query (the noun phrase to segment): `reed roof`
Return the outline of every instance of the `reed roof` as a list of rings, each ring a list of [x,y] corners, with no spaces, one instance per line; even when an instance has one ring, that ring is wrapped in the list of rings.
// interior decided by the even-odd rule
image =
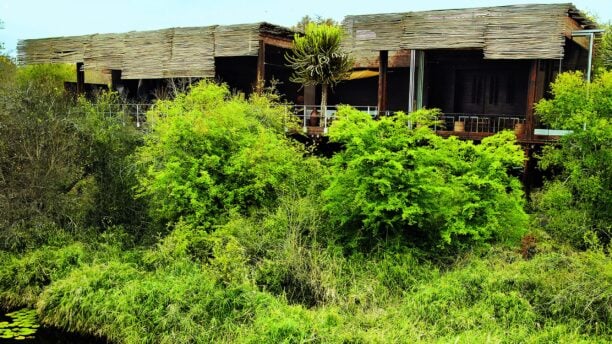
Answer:
[[[373,51],[411,49],[482,49],[486,59],[559,59],[563,57],[565,38],[569,36],[571,27],[566,24],[568,19],[575,21],[575,27],[588,29],[596,26],[569,2],[564,4],[540,4],[474,8],[383,14],[347,16],[343,22],[347,37],[344,46],[358,58],[362,55],[367,56]]]
[[[290,39],[294,36],[292,30],[266,23],[178,28],[110,34],[98,34],[77,36],[22,40],[18,42],[18,63],[23,64],[54,63],[72,63],[83,62],[84,70],[122,70],[122,79],[150,79],[180,77],[215,77],[214,58],[226,56],[257,56],[261,37],[270,36]]]

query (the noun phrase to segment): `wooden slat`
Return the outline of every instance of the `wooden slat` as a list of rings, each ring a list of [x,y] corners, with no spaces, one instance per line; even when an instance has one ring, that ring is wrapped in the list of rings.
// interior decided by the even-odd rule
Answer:
[[[257,56],[259,47],[259,23],[255,24],[245,24],[222,26],[218,26],[215,31],[214,37],[215,47],[215,56],[221,57],[234,56]]]
[[[104,71],[113,70],[122,70],[122,79],[155,79],[181,77],[215,77],[214,56],[257,56],[262,38],[268,44],[287,48],[291,47],[293,34],[292,30],[266,23],[236,25],[180,28],[112,34],[101,34],[29,40],[19,41],[19,63],[24,64],[51,63],[83,63],[83,69]]]
[[[535,4],[492,7],[368,15],[347,16],[342,23],[347,36],[344,45],[356,58],[358,64],[362,64],[372,58],[372,51],[408,49],[428,50],[433,49],[482,49],[486,59],[559,59],[563,57],[565,38],[567,30],[567,19],[580,27],[580,12],[570,13],[574,8],[572,4]]]

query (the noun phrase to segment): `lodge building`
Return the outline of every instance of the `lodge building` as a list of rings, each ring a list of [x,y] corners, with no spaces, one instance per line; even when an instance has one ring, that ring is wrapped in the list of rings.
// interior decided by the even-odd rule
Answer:
[[[541,127],[533,113],[533,104],[547,95],[549,85],[562,70],[589,70],[595,24],[570,3],[521,5],[415,12],[346,16],[342,23],[345,33],[344,47],[355,59],[354,71],[350,78],[331,90],[328,103],[353,105],[376,116],[396,111],[411,111],[422,107],[442,109],[441,124],[434,129],[441,135],[453,135],[476,140],[505,129],[516,130],[522,144],[545,142],[558,133]],[[330,117],[322,120],[318,125],[310,125],[309,116],[320,100],[315,87],[302,87],[288,81],[291,71],[283,58],[291,47],[294,31],[268,23],[164,29],[162,30],[22,40],[18,42],[18,62],[22,65],[42,63],[68,63],[74,65],[76,77],[75,90],[80,93],[96,87],[87,77],[89,71],[106,77],[112,88],[122,90],[129,98],[151,101],[155,90],[163,86],[166,80],[179,78],[212,79],[227,83],[231,89],[246,93],[256,92],[273,82],[286,101],[298,104],[296,115],[301,117],[306,132],[312,135],[324,135],[334,116],[334,104],[327,111]]]

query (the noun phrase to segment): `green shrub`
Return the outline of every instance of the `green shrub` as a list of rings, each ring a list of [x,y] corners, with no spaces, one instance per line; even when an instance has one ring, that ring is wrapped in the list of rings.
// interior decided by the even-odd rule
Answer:
[[[192,88],[189,93],[180,95],[174,101],[158,102],[148,116],[151,127],[144,147],[139,150],[138,157],[143,172],[140,178],[139,195],[148,201],[151,216],[160,223],[176,222],[181,218],[194,226],[203,225],[210,227],[231,212],[246,214],[259,208],[274,206],[279,195],[284,193],[299,192],[309,185],[316,167],[311,160],[303,157],[304,151],[286,138],[283,127],[284,109],[274,106],[263,97],[247,101],[240,96],[231,97],[227,87],[204,82]]]
[[[66,78],[66,66],[38,65],[17,68],[9,83],[0,88],[0,249],[24,251],[45,244],[47,239],[60,228],[76,232],[91,226],[101,227],[123,224],[137,224],[142,218],[139,204],[133,201],[131,189],[135,183],[133,169],[128,157],[139,143],[140,136],[121,113],[102,113],[99,108],[119,103],[119,98],[114,94],[101,94],[99,98],[91,102],[84,99],[75,100],[65,92],[63,83]]]
[[[533,195],[533,203],[537,223],[557,238],[573,244],[574,246],[584,248],[587,244],[584,239],[594,233],[606,245],[612,236],[612,149],[612,120],[610,116],[612,112],[612,72],[604,72],[592,83],[587,85],[580,73],[565,73],[560,75],[552,85],[554,98],[550,100],[543,100],[536,105],[537,112],[547,124],[563,129],[573,129],[574,133],[562,137],[559,144],[544,147],[540,163],[541,168],[555,171],[554,176],[546,182],[542,190]]]
[[[74,243],[59,247],[46,246],[34,251],[29,252],[21,256],[6,253],[2,258],[2,263],[0,267],[0,305],[10,309],[19,306],[33,306],[36,302],[40,293],[53,281],[62,278],[75,268],[79,267],[85,258],[86,252],[82,244]]]
[[[343,229],[347,236],[356,240],[402,236],[410,242],[422,245],[439,247],[452,246],[459,247],[496,238],[518,237],[523,232],[527,218],[523,210],[522,190],[519,181],[508,174],[509,169],[521,165],[524,158],[519,146],[514,144],[514,135],[507,131],[485,139],[478,145],[452,137],[445,140],[424,126],[412,130],[407,124],[414,117],[428,117],[422,111],[411,116],[400,114],[375,121],[368,115],[347,107],[340,110],[336,121],[330,129],[330,140],[344,144],[345,150],[332,157],[329,177],[331,185],[325,190],[326,208],[333,221]]]
[[[95,206],[88,212],[86,225],[104,228],[116,225],[122,225],[139,237],[143,235],[146,212],[142,203],[134,199],[134,188],[137,184],[135,164],[132,155],[137,147],[142,144],[142,133],[136,127],[129,115],[121,110],[123,101],[117,93],[105,92],[97,95],[94,101],[90,101],[82,97],[78,99],[77,106],[79,117],[75,122],[82,141],[85,145],[84,160],[85,169],[95,184],[96,190],[93,200]],[[105,109],[117,109],[117,112],[110,113]]]

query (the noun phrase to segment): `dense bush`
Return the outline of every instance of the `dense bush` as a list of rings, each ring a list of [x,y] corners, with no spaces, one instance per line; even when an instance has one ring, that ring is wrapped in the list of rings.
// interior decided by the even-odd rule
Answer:
[[[75,228],[83,224],[88,209],[94,206],[93,201],[91,179],[87,178],[82,162],[84,157],[82,148],[83,144],[74,122],[76,111],[71,99],[63,93],[63,71],[46,66],[24,69],[13,77],[13,82],[0,89],[0,248],[22,248],[42,234],[56,225]]]
[[[151,112],[144,146],[136,154],[140,169],[135,168],[130,156],[142,139],[122,112],[106,117],[90,102],[65,98],[60,89],[44,89],[41,96],[19,87],[40,76],[61,79],[62,70],[48,73],[41,69],[27,69],[24,78],[9,71],[14,84],[1,86],[0,129],[11,138],[0,138],[0,174],[0,303],[0,307],[34,306],[43,324],[103,336],[117,343],[259,343],[552,342],[612,342],[612,261],[604,246],[591,237],[591,248],[581,253],[558,243],[537,228],[522,241],[527,254],[505,244],[477,245],[486,240],[516,237],[523,232],[525,220],[518,181],[507,173],[524,159],[510,133],[502,133],[475,144],[435,136],[427,127],[433,112],[426,111],[375,120],[345,107],[329,134],[345,148],[329,161],[313,157],[285,137],[284,110],[266,97],[231,96],[224,86],[202,83],[173,101],[159,102]],[[604,206],[609,189],[608,126],[595,109],[589,113],[587,131],[565,138],[559,150],[550,147],[543,160],[561,166],[564,180],[550,182],[537,199],[538,218],[556,238],[571,234],[576,228],[601,231],[610,219],[594,211]],[[132,199],[136,190],[156,222],[169,228],[152,246],[158,226],[142,227],[141,206]],[[45,197],[25,198],[18,187],[45,189]],[[47,178],[35,185],[30,169],[49,169]],[[50,131],[37,141],[26,135],[28,127]],[[65,188],[64,170],[72,173],[79,187]],[[576,227],[572,213],[591,220],[589,227]],[[107,106],[121,101],[107,93],[96,101]],[[15,160],[18,153],[38,150],[40,155]],[[61,152],[61,140],[74,140]],[[367,240],[368,251],[354,248]],[[471,248],[459,252],[439,248]]]
[[[589,237],[589,233],[596,233],[597,237],[605,243],[610,242],[612,235],[612,161],[612,72],[604,72],[590,86],[583,81],[581,73],[563,73],[552,85],[554,98],[537,103],[536,110],[549,125],[559,129],[573,129],[574,133],[562,137],[558,145],[545,146],[539,165],[544,169],[552,169],[556,173],[533,198],[538,223],[551,232],[557,239],[564,239],[580,247],[585,247],[584,237]]]
[[[92,177],[96,190],[93,196],[94,207],[88,211],[86,225],[98,228],[104,228],[115,225],[123,225],[130,229],[138,237],[142,237],[146,229],[146,212],[143,203],[135,199],[133,190],[137,183],[136,176],[136,167],[132,156],[136,148],[142,145],[142,133],[136,128],[130,115],[122,110],[123,101],[116,92],[99,93],[93,102],[83,98],[79,98],[77,104],[78,119],[74,123],[79,133],[80,139],[83,144],[84,156],[82,163],[88,176]],[[105,109],[113,109],[111,113]]]
[[[411,120],[428,117],[425,109],[410,116],[400,114],[375,120],[368,115],[347,107],[340,110],[329,134],[331,141],[342,143],[345,148],[331,159],[330,186],[324,193],[327,209],[333,221],[343,228],[349,237],[381,238],[400,235],[415,243],[441,247],[451,245],[459,246],[472,242],[481,242],[494,238],[519,237],[526,223],[520,182],[509,174],[510,169],[521,165],[524,158],[520,147],[514,144],[514,134],[505,132],[484,139],[480,145],[452,137],[444,140],[424,125],[412,130],[407,124]]]
[[[3,298],[10,297],[14,305],[36,303],[42,322],[76,331],[102,335],[118,343],[291,342],[311,341],[328,343],[359,342],[469,342],[485,340],[509,343],[551,341],[570,341],[605,342],[612,339],[612,313],[609,306],[612,301],[612,260],[601,249],[578,253],[544,247],[533,259],[525,261],[516,251],[495,247],[485,256],[465,255],[446,271],[438,271],[432,266],[417,259],[408,250],[388,248],[378,254],[345,256],[331,253],[314,253],[312,247],[302,247],[304,255],[322,255],[313,261],[326,278],[320,279],[335,296],[309,308],[299,305],[289,305],[283,296],[262,291],[249,277],[255,275],[259,265],[248,261],[239,240],[225,240],[232,245],[218,245],[213,255],[202,261],[194,261],[189,247],[203,238],[218,242],[218,232],[194,234],[184,228],[172,234],[161,244],[142,255],[96,251],[102,246],[69,245],[59,250],[43,248],[21,256],[1,254],[2,262],[9,261],[0,271],[0,291]],[[242,279],[228,278],[227,272],[245,272]],[[9,276],[20,282],[10,285]],[[270,255],[269,260],[284,259]]]
[[[204,82],[192,88],[189,93],[180,95],[172,101],[158,102],[149,114],[150,131],[147,136],[145,146],[139,150],[138,158],[144,172],[140,178],[139,194],[148,201],[151,216],[161,223],[175,222],[182,218],[190,224],[209,226],[220,222],[221,218],[232,212],[244,214],[262,207],[274,206],[279,195],[300,192],[309,185],[317,183],[317,165],[315,160],[304,158],[304,151],[285,136],[284,121],[286,117],[283,108],[275,106],[266,98],[260,96],[247,101],[241,96],[231,96],[227,87]]]
[[[140,221],[138,206],[131,196],[131,189],[135,181],[128,157],[139,143],[140,135],[130,124],[129,118],[121,112],[111,113],[98,111],[99,107],[120,102],[116,95],[104,94],[92,102],[84,99],[75,100],[64,91],[64,80],[68,78],[68,71],[62,66],[41,65],[9,70],[0,90],[0,249],[22,249],[44,244],[47,237],[60,229],[76,231],[88,226],[99,228],[113,224],[136,223]]]

